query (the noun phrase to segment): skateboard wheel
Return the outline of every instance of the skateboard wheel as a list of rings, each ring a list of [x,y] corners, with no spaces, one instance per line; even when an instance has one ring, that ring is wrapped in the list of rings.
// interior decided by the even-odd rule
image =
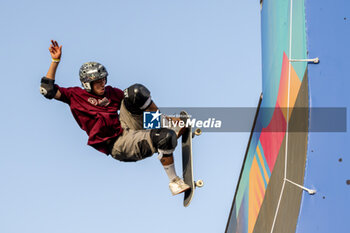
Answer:
[[[203,187],[204,183],[202,180],[199,180],[195,182],[195,186],[198,187]]]
[[[195,135],[198,136],[202,134],[202,130],[200,128],[196,128],[194,132]]]

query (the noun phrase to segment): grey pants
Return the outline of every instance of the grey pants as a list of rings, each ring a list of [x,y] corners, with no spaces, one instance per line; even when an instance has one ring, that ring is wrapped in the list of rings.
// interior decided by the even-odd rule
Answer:
[[[134,115],[129,112],[126,108],[123,100],[121,104],[120,112],[119,117],[123,131],[122,135],[120,135],[114,144],[111,153],[112,157],[118,160],[128,162],[137,161],[152,156],[156,152],[156,148],[154,147],[150,137],[151,130],[147,130],[143,129],[143,115]]]

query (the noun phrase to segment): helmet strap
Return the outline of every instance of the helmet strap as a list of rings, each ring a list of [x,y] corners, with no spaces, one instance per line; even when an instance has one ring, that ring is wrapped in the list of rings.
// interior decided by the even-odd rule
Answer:
[[[90,83],[86,82],[82,82],[82,86],[83,86],[85,90],[86,88],[86,91],[91,92],[91,87]]]

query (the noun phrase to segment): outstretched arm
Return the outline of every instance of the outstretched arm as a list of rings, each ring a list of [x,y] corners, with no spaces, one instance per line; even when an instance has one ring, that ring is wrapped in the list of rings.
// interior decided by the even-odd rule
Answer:
[[[46,75],[46,79],[45,76],[42,80],[41,87],[41,93],[46,97],[50,99],[53,98],[58,99],[62,96],[59,90],[54,90],[53,84],[54,85],[55,76],[58,65],[59,64],[62,52],[62,46],[63,45],[59,46],[56,40],[51,40],[51,45],[49,49],[52,60],[48,71]],[[56,92],[53,97],[52,92]]]

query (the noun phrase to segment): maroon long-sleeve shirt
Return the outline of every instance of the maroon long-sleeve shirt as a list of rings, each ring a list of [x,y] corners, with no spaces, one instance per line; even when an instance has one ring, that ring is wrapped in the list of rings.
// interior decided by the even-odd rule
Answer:
[[[107,140],[115,138],[122,133],[123,130],[120,125],[118,111],[120,108],[121,102],[124,97],[123,91],[119,89],[108,86],[105,87],[105,92],[103,96],[99,96],[89,92],[79,87],[62,88],[56,85],[61,94],[60,101],[68,104],[75,119],[79,125],[88,135],[88,143],[86,143],[99,151],[108,154],[110,152],[107,144]]]

